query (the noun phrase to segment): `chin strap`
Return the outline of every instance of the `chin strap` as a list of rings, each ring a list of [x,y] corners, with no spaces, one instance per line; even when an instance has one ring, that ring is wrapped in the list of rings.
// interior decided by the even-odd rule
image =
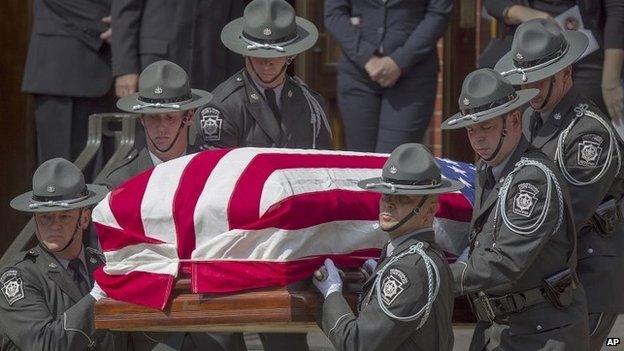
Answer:
[[[256,70],[255,67],[249,57],[245,57],[245,58],[248,62],[250,67],[251,67],[254,74],[262,83],[266,84],[270,84],[276,81],[285,71],[292,61],[292,58],[288,58],[278,73],[271,79],[267,81],[263,80]]]
[[[81,208],[75,227],[74,231],[71,238],[67,244],[61,249],[52,251],[47,248],[43,243],[41,243],[42,248],[49,252],[53,252],[53,253],[57,252],[61,252],[67,249],[74,241],[79,228],[80,228],[80,225],[83,212],[84,208]],[[35,219],[35,223],[38,231],[39,231],[38,224],[38,223]]]
[[[185,116],[182,120],[178,129],[176,135],[174,139],[169,146],[164,149],[160,149],[156,144],[147,131],[146,132],[147,137],[150,141],[156,150],[161,153],[165,153],[172,149],[173,147],[176,143],[182,130],[185,125],[186,122],[188,122],[188,118]]]
[[[496,148],[494,152],[491,157],[487,158],[483,158],[484,161],[488,162],[493,160],[498,154],[499,153],[502,146],[504,140],[507,135],[506,122],[506,117],[503,117],[503,127],[502,129],[500,138]]]
[[[417,206],[408,214],[396,224],[390,228],[386,229],[381,229],[386,232],[390,232],[394,231],[400,227],[408,221],[415,215],[419,213],[420,213],[420,209],[428,197],[426,194],[421,200]]]

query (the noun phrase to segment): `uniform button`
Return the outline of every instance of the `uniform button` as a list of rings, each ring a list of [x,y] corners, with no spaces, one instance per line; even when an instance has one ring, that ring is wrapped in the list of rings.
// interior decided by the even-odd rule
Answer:
[[[541,325],[537,325],[536,328],[539,332],[540,331],[542,330],[542,326]]]
[[[590,248],[586,251],[588,252],[586,253],[593,254],[594,251],[593,248]]]
[[[377,31],[379,34],[383,34],[384,30],[384,29],[383,27],[379,27],[377,30]]]
[[[242,79],[241,77],[237,77],[236,80],[237,81],[239,82],[243,80]]]
[[[475,241],[475,245],[473,246],[478,247],[479,245],[479,241],[477,241],[479,240]]]

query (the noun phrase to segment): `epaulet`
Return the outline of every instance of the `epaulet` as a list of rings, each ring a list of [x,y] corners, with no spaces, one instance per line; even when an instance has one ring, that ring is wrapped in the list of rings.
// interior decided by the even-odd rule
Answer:
[[[245,85],[243,77],[244,71],[242,70],[233,75],[225,81],[216,87],[213,92],[213,101],[218,102],[216,103],[222,102],[234,93]]]
[[[14,266],[23,261],[27,260],[32,257],[37,257],[40,253],[40,248],[38,247],[34,247],[30,249],[25,251],[22,251],[16,254],[12,257],[3,265],[2,270],[6,270],[6,268]]]
[[[94,248],[90,247],[85,247],[85,248],[87,252],[90,256],[95,256],[99,258],[102,262],[106,262],[104,254],[100,251]]]

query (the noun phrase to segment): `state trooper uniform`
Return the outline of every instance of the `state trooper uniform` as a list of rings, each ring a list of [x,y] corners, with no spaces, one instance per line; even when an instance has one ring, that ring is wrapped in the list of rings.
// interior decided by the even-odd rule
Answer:
[[[434,232],[431,227],[400,236],[392,240],[392,252],[388,251],[388,245],[384,248],[378,265],[363,287],[362,297],[358,305],[359,315],[354,315],[342,294],[335,292],[329,293],[324,302],[319,324],[337,350],[453,350],[452,314],[454,301],[451,273],[443,251],[434,241]],[[464,186],[459,182],[442,178],[435,159],[425,147],[419,144],[403,144],[394,150],[382,169],[382,177],[363,180],[357,184],[364,189],[384,194],[409,195],[430,195],[456,191]],[[425,196],[419,205],[405,218],[398,223],[395,228],[405,223],[417,213],[424,202]]]
[[[126,112],[146,114],[156,114],[172,112],[181,112],[194,109],[210,101],[213,95],[201,89],[191,89],[187,73],[178,65],[170,61],[162,60],[154,63],[145,68],[139,76],[139,91],[133,94],[118,100],[117,107]],[[140,150],[134,149],[126,158],[118,163],[113,170],[103,176],[98,177],[95,182],[99,184],[103,184],[112,189],[131,177],[154,166],[154,161],[147,147]],[[158,151],[165,152],[173,147],[184,128],[189,128],[185,125],[186,121],[182,119],[175,138],[167,149]],[[188,148],[187,152],[194,152],[193,148]],[[150,136],[146,134],[146,138],[150,138]]]
[[[185,111],[196,108],[210,100],[213,95],[203,90],[190,88],[189,78],[186,72],[178,65],[170,61],[162,60],[151,64],[142,71],[139,77],[139,92],[118,100],[117,105],[123,111],[148,114],[154,114]],[[161,333],[133,332],[129,342],[135,351],[156,349],[175,350],[245,350],[244,340],[241,333],[211,333],[193,332],[185,333],[181,332]],[[115,188],[128,179],[156,165],[155,162],[162,162],[145,147],[139,151],[135,149],[110,172],[104,176],[96,179],[97,183],[104,184],[110,189]],[[167,149],[158,151],[165,152],[174,146],[183,128],[188,128],[182,120],[175,138]],[[193,152],[192,148],[187,148],[187,152]],[[145,138],[150,138],[147,132]]]
[[[567,188],[563,177],[553,162],[542,152],[532,147],[523,137],[505,162],[499,165],[500,177],[486,176],[493,170],[484,162],[477,163],[478,182],[471,226],[469,255],[466,260],[451,264],[457,295],[468,295],[478,319],[470,350],[586,350],[588,341],[587,312],[584,292],[575,275],[576,255],[576,236]],[[482,69],[471,73],[465,79],[459,101],[462,111],[443,122],[442,129],[455,129],[465,127],[507,114],[521,107],[538,94],[536,89],[514,91],[514,87],[499,74],[490,69]],[[506,135],[506,119],[497,149],[491,159],[498,153]]]
[[[221,84],[213,91],[214,97],[207,105],[197,110],[195,117],[195,126],[199,137],[194,143],[208,147],[240,147],[247,146],[327,149],[331,148],[331,128],[325,112],[325,105],[321,95],[311,89],[297,77],[286,76],[284,84],[280,87],[265,89],[253,80],[252,76],[245,67]],[[247,57],[270,58],[289,57],[275,79],[285,70],[294,56],[312,47],[318,38],[318,30],[310,21],[296,16],[293,8],[283,0],[254,0],[245,8],[244,16],[234,20],[224,27],[221,34],[221,41],[232,51]]]
[[[70,271],[69,264],[55,257],[42,243],[35,247],[12,258],[7,265],[0,270],[0,285],[2,293],[0,297],[0,323],[5,334],[2,349],[41,350],[116,350],[115,341],[112,334],[101,330],[95,330],[93,320],[95,299],[85,290],[92,288],[94,282],[92,272],[104,263],[102,254],[90,247],[83,248],[86,271],[82,278],[88,286],[80,286]],[[10,206],[19,211],[34,213],[50,212],[89,207],[100,201],[108,191],[105,187],[85,183],[81,171],[69,161],[58,158],[43,163],[33,175],[33,190],[14,198]],[[79,230],[78,221],[74,234]]]
[[[577,272],[587,294],[592,349],[599,349],[616,319],[618,313],[624,312],[624,300],[622,294],[624,287],[624,236],[616,234],[624,232],[624,224],[621,203],[624,181],[624,172],[622,168],[622,142],[606,116],[586,97],[581,95],[572,88],[561,100],[544,121],[539,113],[530,108],[524,113],[524,133],[532,144],[553,159],[563,175],[571,194],[571,204],[575,223],[578,233],[578,259]],[[574,31],[562,31],[556,26],[544,20],[533,20],[525,23],[518,27],[509,53],[498,62],[496,70],[503,72],[513,84],[527,84],[548,78],[577,61],[588,45],[588,39],[584,34]],[[545,99],[550,99],[550,91]]]

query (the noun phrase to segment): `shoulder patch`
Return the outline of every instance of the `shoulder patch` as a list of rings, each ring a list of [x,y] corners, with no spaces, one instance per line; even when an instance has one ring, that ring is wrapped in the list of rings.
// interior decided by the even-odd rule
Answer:
[[[580,141],[577,146],[577,164],[582,167],[588,167],[593,168],[597,166],[603,149],[602,145],[605,139],[599,135],[589,133],[582,136]]]
[[[2,285],[1,289],[3,294],[9,305],[13,305],[17,301],[21,300],[25,297],[23,289],[23,283],[19,271],[15,269],[9,269],[3,273],[0,277],[0,284]]]
[[[513,213],[526,218],[530,217],[532,213],[537,202],[538,198],[539,189],[533,185],[529,183],[522,183],[518,185],[518,192],[515,196],[513,202],[513,207],[512,209]]]
[[[380,297],[384,304],[390,306],[396,299],[400,295],[409,287],[410,282],[405,273],[401,269],[397,268],[390,268],[385,278],[383,279],[382,286],[381,296]]]
[[[201,133],[204,141],[220,141],[222,125],[223,120],[221,116],[221,112],[217,109],[213,107],[209,106],[202,109],[200,113],[200,121]]]

